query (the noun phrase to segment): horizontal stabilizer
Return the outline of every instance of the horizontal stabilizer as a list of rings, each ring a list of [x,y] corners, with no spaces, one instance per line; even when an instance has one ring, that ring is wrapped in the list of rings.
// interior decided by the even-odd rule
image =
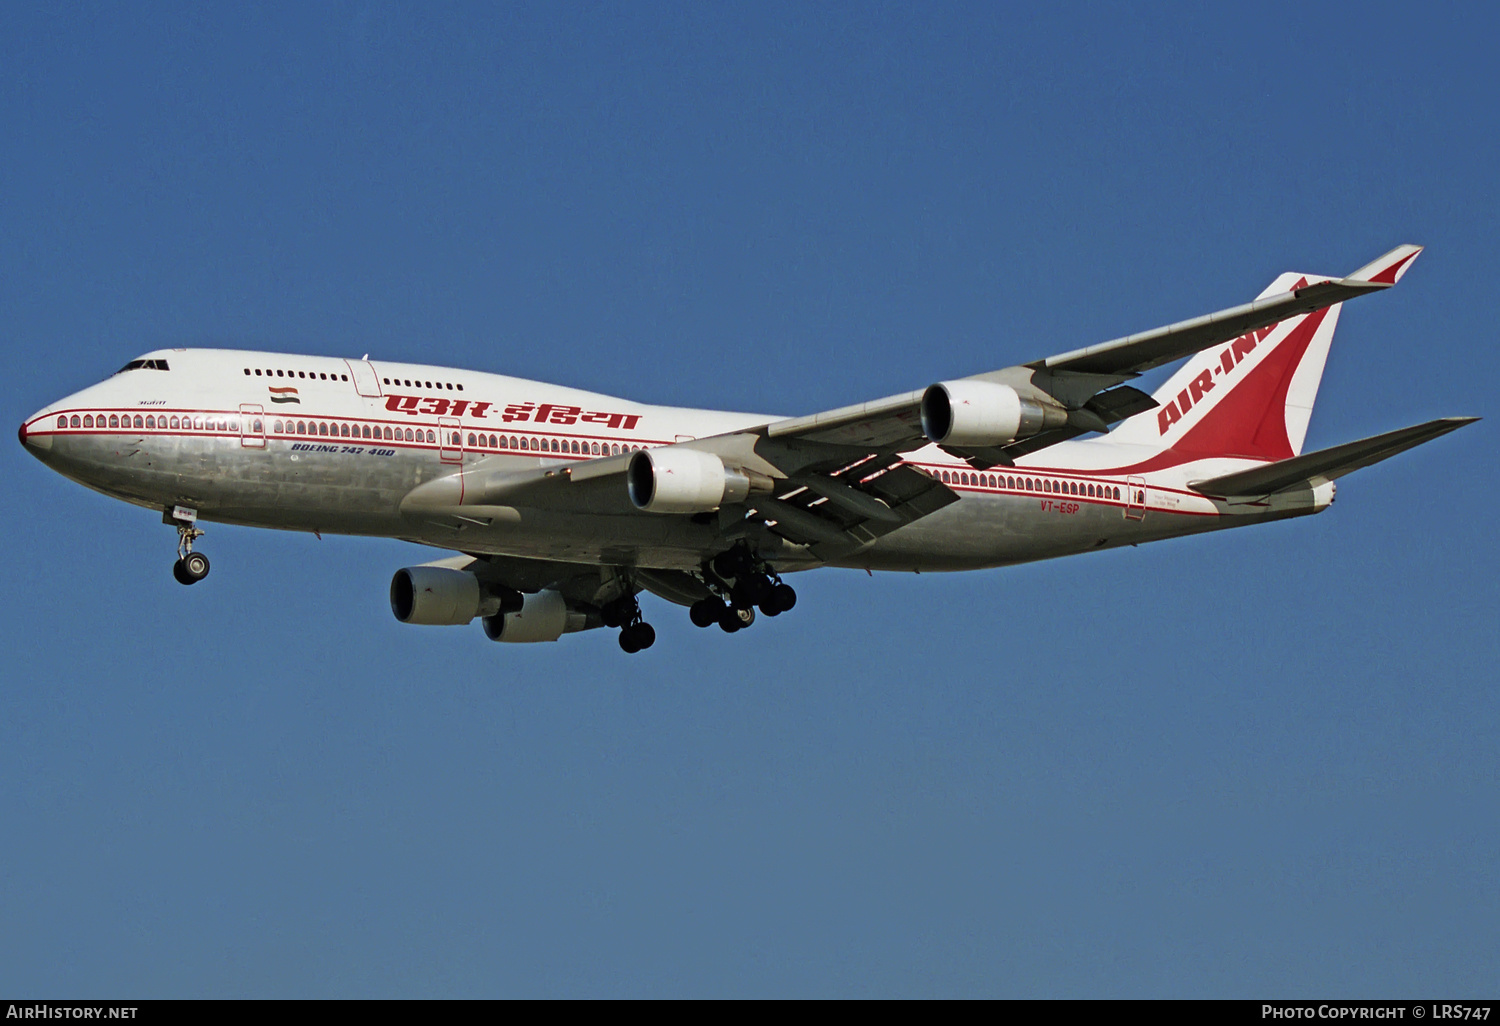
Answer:
[[[1436,420],[1215,478],[1191,483],[1190,487],[1199,493],[1216,496],[1263,496],[1302,485],[1314,478],[1330,480],[1378,462],[1476,421],[1478,417],[1451,417]]]

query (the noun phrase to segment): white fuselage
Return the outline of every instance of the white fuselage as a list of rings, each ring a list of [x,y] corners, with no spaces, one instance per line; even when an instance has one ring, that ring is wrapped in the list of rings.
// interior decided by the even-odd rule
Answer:
[[[520,506],[493,523],[460,524],[401,511],[402,500],[418,485],[483,466],[532,470],[758,427],[777,417],[658,406],[502,375],[422,365],[231,350],[165,350],[146,354],[127,369],[39,411],[22,428],[22,441],[58,472],[109,495],[156,510],[190,506],[204,520],[283,529],[397,537],[469,553],[673,569],[694,569],[721,544],[716,526],[700,517],[644,514],[631,506],[621,485],[618,506],[582,511]],[[1008,466],[979,472],[933,445],[908,454],[907,462],[940,478],[961,500],[833,562],[868,569],[938,571],[995,566],[1316,512],[1332,501],[1331,483],[1241,505],[1208,498],[1187,488],[1188,482],[1244,468],[1247,460],[1172,461],[1153,450],[1114,443],[1107,437],[1058,444]],[[766,555],[788,570],[820,563],[799,545]]]

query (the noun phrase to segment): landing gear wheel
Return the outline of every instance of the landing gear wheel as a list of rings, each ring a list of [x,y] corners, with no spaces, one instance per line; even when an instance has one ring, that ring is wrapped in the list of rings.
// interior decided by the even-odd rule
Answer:
[[[175,562],[173,566],[173,576],[180,583],[184,585],[190,585],[198,582],[208,575],[210,567],[208,558],[200,553],[190,553]]]
[[[746,608],[762,603],[773,590],[772,582],[765,575],[756,574],[752,575],[744,575],[738,579],[731,591],[735,604]]]
[[[693,624],[700,628],[710,627],[719,621],[724,604],[715,598],[708,597],[695,602],[690,608],[690,619]]]
[[[654,629],[648,624],[644,622],[639,622],[624,628],[621,632],[619,638],[620,647],[626,652],[632,654],[651,647],[654,643],[656,637]]]
[[[164,519],[168,524],[175,524],[179,538],[178,547],[178,558],[173,567],[173,576],[181,584],[190,585],[198,582],[208,575],[210,567],[208,557],[193,551],[193,543],[205,533],[196,527],[196,521],[192,519],[184,520],[175,519],[175,514],[170,512]]]
[[[180,562],[183,569],[184,576],[190,579],[190,583],[194,583],[203,579],[208,575],[210,568],[210,562],[205,555],[195,552],[189,552]]]
[[[633,600],[621,598],[606,604],[601,610],[601,618],[605,626],[613,628],[622,627],[629,623],[638,610]]]
[[[733,633],[741,629],[745,626],[738,615],[736,607],[725,605],[719,615],[718,624],[725,633]]]
[[[771,600],[775,602],[779,612],[789,611],[795,606],[797,597],[793,588],[785,584],[778,584],[771,590]]]
[[[719,619],[720,628],[729,633],[749,627],[753,624],[755,617],[754,609],[737,605],[728,605]]]

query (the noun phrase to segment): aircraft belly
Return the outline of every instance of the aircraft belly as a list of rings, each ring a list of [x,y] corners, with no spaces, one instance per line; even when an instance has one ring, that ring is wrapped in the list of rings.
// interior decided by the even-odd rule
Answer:
[[[413,488],[457,469],[428,451],[270,439],[264,448],[242,446],[238,437],[58,436],[46,459],[63,474],[114,497],[157,510],[180,504],[196,508],[204,520],[274,528],[403,538],[455,551],[576,562],[691,570],[726,545],[717,523],[679,515],[617,514],[550,509],[476,507],[472,516],[400,514],[400,502]],[[966,494],[961,499],[831,563],[858,568],[931,572],[1000,566],[1315,512],[1328,501],[1291,495],[1257,506],[1206,503],[1206,509],[1174,512],[1152,506],[1143,520],[1127,519],[1121,506],[1065,496]],[[818,564],[801,546],[785,545],[770,535],[757,546],[783,568]]]

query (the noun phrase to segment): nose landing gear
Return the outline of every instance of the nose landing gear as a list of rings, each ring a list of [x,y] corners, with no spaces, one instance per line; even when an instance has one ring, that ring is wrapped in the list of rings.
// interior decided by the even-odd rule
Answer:
[[[205,555],[193,551],[193,542],[206,533],[196,527],[196,511],[176,507],[168,512],[163,520],[175,526],[179,535],[178,558],[172,569],[174,578],[183,585],[191,585],[205,578],[210,571],[210,562]]]

